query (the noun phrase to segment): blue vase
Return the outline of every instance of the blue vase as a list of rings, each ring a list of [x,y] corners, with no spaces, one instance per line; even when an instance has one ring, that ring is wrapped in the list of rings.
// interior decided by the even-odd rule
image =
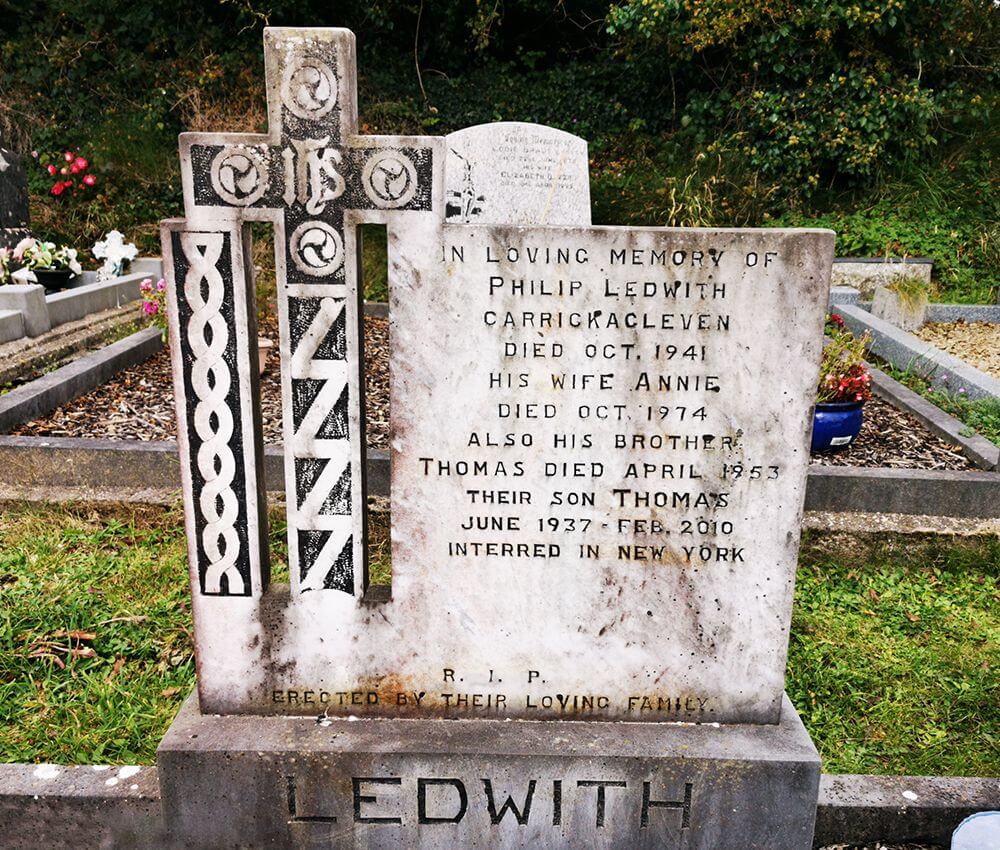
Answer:
[[[851,445],[861,429],[863,420],[863,402],[823,402],[815,404],[811,449],[815,452],[833,451],[843,449]]]

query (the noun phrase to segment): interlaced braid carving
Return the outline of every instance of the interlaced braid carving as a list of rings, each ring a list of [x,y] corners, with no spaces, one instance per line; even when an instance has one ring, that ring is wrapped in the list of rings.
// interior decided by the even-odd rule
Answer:
[[[199,497],[199,507],[206,524],[202,533],[202,545],[208,564],[204,579],[204,593],[221,593],[223,575],[227,580],[228,594],[244,594],[244,580],[236,565],[240,550],[240,540],[235,525],[239,511],[238,498],[231,486],[236,472],[236,462],[230,443],[234,429],[233,413],[227,403],[232,378],[229,366],[224,359],[229,343],[229,329],[221,311],[225,294],[225,282],[216,268],[224,247],[223,233],[181,233],[182,247],[189,264],[184,283],[184,293],[191,312],[187,325],[188,343],[193,356],[190,380],[198,400],[193,417],[194,430],[202,442],[197,453],[197,465],[204,482]]]

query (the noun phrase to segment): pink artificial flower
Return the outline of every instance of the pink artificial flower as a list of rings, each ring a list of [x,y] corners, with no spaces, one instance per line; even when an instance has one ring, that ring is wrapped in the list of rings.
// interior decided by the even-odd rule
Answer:
[[[143,311],[146,315],[151,316],[155,315],[158,311],[158,304],[153,301],[144,301],[142,307]]]
[[[39,155],[39,153],[36,149],[31,152],[31,156],[36,159],[38,159]]]
[[[148,293],[152,291],[153,287],[151,278],[147,278],[142,280],[140,284],[140,291],[144,293]]]
[[[54,176],[59,172],[55,165],[49,164],[47,167],[47,171],[50,176]]]
[[[85,170],[89,164],[87,160],[84,157],[78,156],[75,158],[74,165],[80,170]]]
[[[70,172],[73,174],[77,174],[80,170],[79,166],[75,163],[73,163],[70,167]]]
[[[96,183],[96,178],[93,174],[88,174],[83,177],[83,182],[86,186],[93,187]]]
[[[166,286],[165,279],[162,278],[157,281],[156,288],[157,292],[165,292]]]
[[[70,151],[66,151],[63,155],[64,160],[68,163],[74,162],[75,158],[74,154]]]
[[[69,174],[70,173],[68,167],[64,167],[60,169],[60,173],[65,176]]]
[[[22,262],[25,252],[36,244],[36,240],[31,237],[25,237],[15,246],[12,257],[15,261]]]

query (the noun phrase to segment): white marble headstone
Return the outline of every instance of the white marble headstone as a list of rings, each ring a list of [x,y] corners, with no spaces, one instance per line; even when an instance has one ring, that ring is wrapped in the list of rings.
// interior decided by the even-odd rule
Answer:
[[[455,223],[496,224],[574,225],[590,223],[590,192],[587,142],[580,137],[546,126],[521,122],[500,122],[463,129],[445,137],[447,152],[445,178],[447,221]]]
[[[165,223],[163,237],[192,584],[201,709],[208,712],[775,723],[779,718],[814,395],[833,248],[833,232],[813,230],[699,230],[590,227],[585,143],[565,133],[523,125],[489,125],[442,138],[357,136],[353,36],[345,30],[268,30],[265,37],[270,123],[269,135],[190,134],[181,139],[186,221]],[[391,322],[393,578],[390,599],[370,591],[364,560],[365,496],[355,227],[365,221],[387,225]],[[268,576],[252,302],[241,232],[249,219],[273,222],[277,247],[291,588],[272,587]]]

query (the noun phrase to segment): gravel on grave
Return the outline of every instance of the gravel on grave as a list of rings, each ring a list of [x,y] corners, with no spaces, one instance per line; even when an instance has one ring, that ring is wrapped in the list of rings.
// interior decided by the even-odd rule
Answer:
[[[169,353],[164,350],[143,364],[124,370],[112,381],[54,411],[50,415],[18,426],[12,433],[25,436],[84,437],[126,440],[174,440],[175,430]],[[930,434],[919,422],[876,397],[865,406],[865,423],[858,439],[846,450],[813,457],[813,462],[828,465],[940,469],[966,469],[972,467],[960,451]],[[384,318],[366,317],[365,347],[369,365],[366,376],[366,411],[370,446],[387,449],[389,428],[388,323]],[[265,443],[281,443],[280,369],[274,353],[261,380],[263,429]],[[263,335],[277,339],[276,323],[272,320],[260,329]]]
[[[914,332],[919,338],[981,370],[1000,379],[1000,323],[980,322],[969,322],[959,320],[954,322],[928,323]]]

